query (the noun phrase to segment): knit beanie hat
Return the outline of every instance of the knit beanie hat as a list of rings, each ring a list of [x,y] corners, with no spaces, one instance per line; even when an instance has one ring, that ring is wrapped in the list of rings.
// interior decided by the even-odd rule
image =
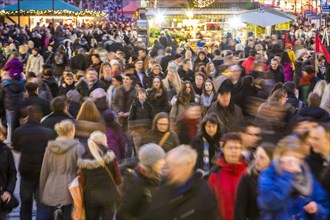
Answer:
[[[149,166],[153,164],[159,160],[165,157],[165,153],[163,149],[158,145],[153,143],[149,143],[144,145],[139,149],[138,156],[139,159],[141,164],[147,166]]]
[[[114,112],[110,110],[106,110],[105,112],[104,110],[103,117],[105,122],[111,122],[115,120],[115,116]]]
[[[229,79],[227,79],[223,81],[219,87],[218,92],[218,93],[222,94],[227,93],[231,93],[233,88],[233,85]]]
[[[90,98],[93,98],[91,99],[96,100],[105,96],[106,96],[106,91],[105,93],[104,89],[100,88],[98,88],[96,89],[90,93]]]
[[[9,72],[9,77],[16,80],[20,80],[22,75],[21,74],[23,71],[23,63],[21,62],[17,59],[12,59],[8,61],[3,69]]]
[[[69,101],[80,102],[81,96],[79,92],[75,90],[71,90],[67,92],[66,96],[68,100]]]

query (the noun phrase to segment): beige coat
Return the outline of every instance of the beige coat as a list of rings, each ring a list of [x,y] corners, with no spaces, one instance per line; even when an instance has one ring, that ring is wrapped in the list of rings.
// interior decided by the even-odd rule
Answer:
[[[32,54],[31,54],[28,59],[26,68],[26,72],[33,72],[37,75],[41,74],[42,70],[42,67],[44,63],[44,59],[43,58],[39,53],[36,57]]]
[[[72,204],[72,199],[68,187],[69,183],[76,177],[77,171],[77,163],[78,159],[82,156],[85,150],[81,144],[77,140],[61,137],[60,137],[55,140],[49,141],[44,157],[40,177],[40,198],[42,203],[49,206],[55,206],[59,204],[63,205],[63,206]]]

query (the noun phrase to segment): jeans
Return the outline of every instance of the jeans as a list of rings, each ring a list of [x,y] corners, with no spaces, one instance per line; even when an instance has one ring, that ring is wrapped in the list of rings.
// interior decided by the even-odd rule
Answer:
[[[10,144],[12,143],[12,136],[16,127],[18,127],[18,113],[16,111],[8,110],[6,108],[6,112],[7,130],[7,143]]]
[[[21,178],[20,189],[21,206],[20,211],[20,219],[23,220],[32,220],[32,215],[33,201],[35,198],[37,205],[37,220],[40,211],[39,192],[39,178],[35,180],[31,181],[32,180],[25,180],[23,177]]]

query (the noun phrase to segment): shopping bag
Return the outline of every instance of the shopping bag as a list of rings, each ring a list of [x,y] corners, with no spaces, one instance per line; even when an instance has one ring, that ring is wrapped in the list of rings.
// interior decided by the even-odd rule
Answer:
[[[75,220],[85,220],[85,213],[83,197],[83,189],[82,178],[79,174],[69,185],[69,190],[73,200],[72,219]]]

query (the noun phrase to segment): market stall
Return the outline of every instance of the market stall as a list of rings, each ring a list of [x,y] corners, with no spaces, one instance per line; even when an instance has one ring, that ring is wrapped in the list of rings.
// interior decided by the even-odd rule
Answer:
[[[95,11],[83,10],[62,0],[25,0],[20,2],[20,4],[14,4],[4,7],[0,9],[0,16],[4,18],[4,23],[18,23],[21,25],[28,25],[33,28],[38,22],[40,25],[47,24],[53,21],[56,22],[60,22],[77,25],[83,22],[91,20],[98,18],[107,16],[107,14],[99,11]]]

